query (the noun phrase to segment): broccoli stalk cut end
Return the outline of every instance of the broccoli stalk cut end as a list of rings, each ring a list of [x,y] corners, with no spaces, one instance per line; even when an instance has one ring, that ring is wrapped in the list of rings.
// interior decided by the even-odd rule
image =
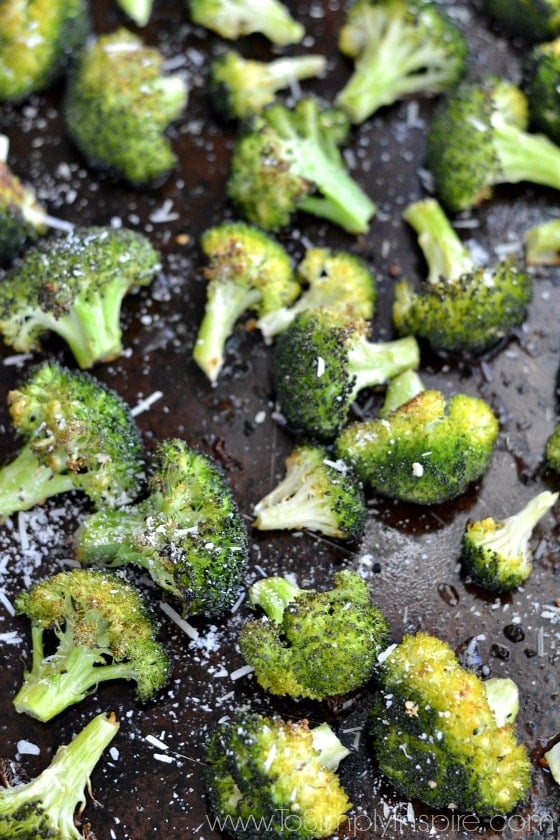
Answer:
[[[281,624],[286,606],[293,601],[300,594],[301,590],[298,586],[284,577],[274,576],[257,581],[251,586],[249,594],[251,606],[261,608],[269,618],[277,624]]]
[[[560,220],[554,220],[534,226],[525,232],[524,238],[526,263],[530,265],[556,265],[560,263]]]
[[[488,703],[494,715],[498,728],[515,722],[519,711],[519,690],[517,684],[510,678],[500,678],[496,677],[485,680],[484,686]]]
[[[312,741],[313,749],[317,751],[319,764],[327,770],[336,771],[341,761],[350,754],[350,750],[344,746],[338,737],[327,723],[323,723],[311,729]]]
[[[146,26],[149,20],[152,10],[153,4],[153,0],[117,0],[118,5],[124,13],[136,23],[140,27]]]

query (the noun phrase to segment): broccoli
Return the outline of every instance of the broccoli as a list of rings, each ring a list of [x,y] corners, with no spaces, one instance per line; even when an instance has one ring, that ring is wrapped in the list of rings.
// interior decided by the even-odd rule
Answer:
[[[90,31],[88,4],[85,0],[19,0],[0,3],[0,101],[20,102],[33,93],[44,89],[64,71],[76,52],[83,46]]]
[[[389,381],[386,389],[384,401],[379,413],[380,418],[385,417],[399,407],[425,389],[425,387],[419,375],[414,370],[408,369],[399,374]]]
[[[560,33],[560,0],[484,0],[483,4],[491,16],[502,25],[506,33],[521,36],[528,40],[535,41],[542,41]]]
[[[141,27],[146,26],[151,16],[153,5],[153,0],[116,0],[117,4],[126,15],[133,20],[135,24]]]
[[[529,788],[531,767],[526,748],[517,740],[512,722],[499,725],[488,700],[483,680],[463,668],[447,643],[426,633],[405,637],[402,641],[384,654],[380,668],[379,691],[375,694],[370,717],[370,729],[373,746],[380,769],[402,795],[422,801],[432,807],[473,811],[482,817],[507,814],[522,800]]]
[[[528,132],[528,99],[518,86],[504,79],[492,76],[477,82],[463,82],[440,102],[433,117],[426,139],[426,164],[432,175],[437,196],[448,211],[453,212],[476,206],[491,196],[494,185],[527,181],[560,190],[560,148],[544,135]]]
[[[192,22],[211,30],[226,39],[236,40],[244,36],[257,33],[263,35],[274,45],[281,46],[302,42],[305,33],[304,27],[292,17],[287,7],[279,0],[187,0]]]
[[[47,331],[55,332],[67,343],[80,367],[89,369],[96,363],[117,358],[122,350],[122,336],[120,324],[121,305],[126,294],[133,289],[149,283],[159,266],[159,256],[146,237],[130,230],[99,227],[75,228],[72,234],[63,238],[46,238],[27,250],[20,261],[5,275],[0,286],[0,331],[6,343],[18,351],[27,352],[40,349],[40,338]]]
[[[267,230],[276,231],[288,225],[294,212],[301,211],[328,220],[352,234],[366,233],[377,208],[348,172],[339,147],[346,142],[349,130],[349,120],[341,109],[321,104],[313,98],[301,98],[292,109],[279,101],[269,105],[259,114],[248,120],[234,146],[228,183],[228,196],[247,220]]]
[[[157,49],[147,46],[133,34],[122,28],[115,32],[103,35],[85,49],[69,77],[64,100],[64,116],[66,128],[72,141],[92,166],[108,170],[135,186],[158,184],[165,179],[175,164],[176,158],[169,140],[164,133],[168,126],[179,117],[187,103],[188,93],[184,79],[178,75],[163,75],[163,56]]]
[[[308,444],[303,444],[294,448],[285,461],[286,474],[273,490],[258,502],[254,508],[255,519],[253,524],[258,530],[295,529],[305,528],[337,539],[356,539],[362,535],[365,523],[365,502],[362,484],[349,466],[342,461],[333,459],[325,448]]]
[[[374,672],[377,656],[387,643],[388,626],[382,613],[372,604],[368,587],[358,573],[348,570],[335,572],[333,589],[325,592],[301,589],[283,577],[270,577],[259,581],[250,588],[250,604],[264,610],[265,616],[247,622],[241,629],[238,640],[241,653],[248,664],[254,667],[256,679],[264,690],[273,694],[320,700],[354,691],[367,683]]]
[[[84,492],[96,507],[116,507],[130,502],[138,494],[143,478],[143,448],[138,431],[128,407],[117,393],[85,372],[70,370],[53,361],[47,361],[29,371],[21,386],[8,392],[8,405],[13,427],[23,441],[12,460],[0,467],[0,519],[5,519],[15,512],[29,509],[51,497],[74,490]]]
[[[560,474],[560,424],[557,424],[547,440],[545,446],[544,459],[546,465],[556,473]]]
[[[402,335],[412,334],[429,342],[433,350],[441,355],[453,355],[476,356],[490,349],[511,333],[512,329],[522,323],[532,292],[532,279],[529,273],[511,258],[505,259],[494,268],[478,267],[460,240],[436,199],[425,199],[410,204],[402,215],[418,234],[418,241],[428,264],[429,274],[417,293],[408,279],[400,280],[396,285],[392,316],[395,328]]]
[[[529,543],[532,532],[537,523],[552,507],[558,499],[558,493],[542,492],[532,499],[517,513],[501,520],[489,517],[479,520],[468,520],[463,534],[462,551],[463,568],[468,576],[477,584],[488,590],[499,592],[508,592],[522,585],[530,576],[532,569],[532,559]]]
[[[455,86],[464,74],[466,66],[467,45],[459,29],[429,0],[354,0],[347,13],[346,19],[339,33],[339,50],[355,62],[353,74],[335,99],[335,103],[346,111],[354,124],[362,123],[380,109],[410,95],[428,96],[437,94]]]
[[[556,742],[552,747],[543,754],[543,758],[546,766],[550,772],[554,780],[560,785],[560,742]]]
[[[210,737],[205,753],[207,798],[215,820],[214,824],[237,840],[284,840],[328,837],[343,823],[351,805],[336,773],[339,764],[349,753],[327,723],[310,728],[307,720],[285,721],[276,715],[271,717],[239,711],[233,718],[219,724]]]
[[[529,114],[531,125],[548,136],[556,143],[560,143],[560,36],[551,41],[534,45],[525,58],[523,82],[523,89],[528,98]]]
[[[30,619],[32,643],[32,668],[24,672],[24,680],[13,700],[15,709],[45,723],[67,708],[81,701],[101,682],[118,679],[133,680],[136,684],[136,697],[143,702],[151,699],[166,683],[170,668],[169,659],[162,645],[156,640],[154,619],[139,591],[129,582],[103,570],[71,569],[54,575],[18,595],[15,602],[16,612]],[[52,653],[51,636],[53,634],[55,649]]]
[[[90,777],[103,752],[117,734],[119,727],[115,715],[102,713],[95,716],[74,738],[69,744],[59,747],[49,765],[36,777],[30,781],[0,789],[0,837],[9,840],[16,838],[58,838],[62,840],[83,840],[84,834],[76,828],[75,813],[78,808],[80,814],[86,803],[84,789],[90,789]]]
[[[45,233],[45,212],[32,189],[21,182],[8,165],[9,140],[5,135],[0,135],[0,260],[10,260],[26,245]]]
[[[300,292],[300,286],[295,278],[289,255],[278,242],[256,227],[242,222],[225,222],[204,231],[200,242],[203,252],[210,262],[204,273],[208,282],[205,309],[197,334],[192,357],[213,384],[216,380],[223,366],[226,341],[233,331],[236,321],[249,309],[261,315],[274,311],[293,301]]]
[[[267,62],[245,58],[236,51],[230,49],[221,54],[210,63],[208,86],[209,97],[217,114],[229,119],[245,119],[260,112],[266,106],[274,101],[276,93],[292,86],[299,80],[320,76],[326,68],[326,57],[319,55],[308,55],[283,57]]]
[[[464,492],[469,484],[479,478],[488,468],[498,434],[498,421],[488,404],[481,399],[458,393],[447,400],[441,392],[434,390],[424,390],[382,418],[354,421],[341,431],[335,442],[336,455],[353,465],[360,478],[376,492],[392,498],[427,505],[439,503],[455,498]]]
[[[525,231],[524,237],[525,253],[525,257],[527,265],[557,265],[560,261],[560,219],[553,219],[553,220],[536,225]]]
[[[376,278],[362,259],[350,253],[326,248],[315,247],[308,249],[298,267],[297,276],[302,285],[306,287],[304,292],[292,306],[285,306],[265,314],[257,321],[257,325],[268,342],[291,323],[300,312],[312,309],[326,308],[339,310],[351,319],[358,318],[369,319],[373,317],[377,296],[377,285]]]
[[[367,339],[369,324],[365,319],[347,320],[342,313],[324,309],[303,312],[279,335],[273,348],[271,368],[273,387],[282,412],[290,426],[323,440],[332,440],[345,423],[352,403],[363,388],[382,384],[404,370],[419,367],[419,347],[413,336],[385,342],[373,342]]]
[[[248,543],[247,530],[225,478],[217,466],[209,457],[178,439],[168,439],[160,442],[154,452],[147,496],[135,505],[118,511],[103,510],[86,517],[79,527],[75,536],[77,559],[85,565],[98,564],[113,567],[131,564],[144,568],[161,589],[172,593],[182,604],[186,614],[202,613],[207,616],[219,616],[232,606],[238,596],[248,558]]]

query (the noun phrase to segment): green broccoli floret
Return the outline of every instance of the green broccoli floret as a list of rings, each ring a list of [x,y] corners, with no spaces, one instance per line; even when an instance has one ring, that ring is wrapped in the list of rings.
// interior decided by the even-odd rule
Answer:
[[[553,219],[553,220],[536,225],[526,231],[524,235],[525,255],[525,260],[528,265],[557,265],[560,261],[560,219]]]
[[[330,836],[341,826],[351,805],[336,773],[339,764],[349,753],[326,722],[310,729],[307,720],[285,721],[277,716],[269,717],[240,711],[231,719],[220,724],[211,735],[205,753],[206,787],[214,828],[226,832],[237,840],[308,840]]]
[[[283,577],[264,578],[252,586],[249,593],[251,605],[265,611],[264,617],[248,621],[241,629],[238,641],[242,657],[254,668],[257,681],[264,690],[273,694],[320,700],[354,691],[366,684],[372,677],[378,655],[388,641],[388,626],[380,610],[372,604],[368,586],[356,571],[345,570],[335,573],[333,590],[328,591],[303,590]]]
[[[389,414],[381,418],[353,422],[341,431],[335,442],[336,455],[353,465],[360,478],[376,492],[396,499],[428,505],[444,502],[462,494],[470,483],[482,476],[489,464],[498,433],[498,421],[488,404],[481,399],[462,394],[456,394],[448,400],[438,390],[424,390]]]
[[[324,308],[339,311],[350,319],[360,318],[369,320],[373,317],[377,296],[377,287],[376,278],[362,259],[350,253],[326,248],[315,247],[307,250],[297,270],[297,278],[304,287],[304,291],[295,303],[272,311],[259,318],[257,325],[268,342],[291,323],[300,312]]]
[[[552,507],[558,499],[558,493],[543,492],[534,497],[520,512],[501,520],[497,520],[492,517],[476,520],[468,520],[464,530],[462,546],[462,559],[465,572],[475,583],[491,591],[508,592],[522,585],[530,576],[532,569],[532,557],[528,542],[537,523]]]
[[[541,131],[548,136],[556,143],[560,143],[560,36],[552,41],[535,45],[526,56],[524,67],[523,84],[523,89],[528,98],[530,122],[532,126]]]
[[[247,530],[226,480],[216,463],[207,456],[178,438],[161,441],[154,452],[147,497],[133,506],[116,511],[103,510],[86,517],[76,533],[76,552],[78,560],[87,565],[119,566],[133,564],[146,570],[159,587],[177,597],[187,614],[202,613],[207,616],[219,616],[232,606],[239,594],[248,559],[248,543]]]
[[[560,474],[560,424],[557,424],[546,442],[544,456],[546,465],[555,472]]]
[[[381,770],[401,794],[436,808],[451,808],[485,817],[509,814],[529,790],[531,765],[526,748],[517,741],[512,721],[499,725],[489,702],[483,681],[463,668],[447,643],[425,633],[407,636],[384,656],[380,669],[380,687],[374,698],[370,720],[370,728],[374,750]]]
[[[8,393],[8,405],[13,427],[23,442],[13,459],[0,468],[0,520],[18,511],[27,510],[51,497],[74,490],[84,492],[97,507],[115,507],[129,503],[137,496],[143,477],[143,448],[138,431],[128,407],[117,393],[85,372],[69,370],[53,361],[48,361],[30,371],[21,385]]]
[[[0,100],[18,102],[35,92],[45,89],[65,69],[77,50],[83,46],[90,30],[87,0],[26,0],[26,2],[4,2],[0,4]]]
[[[101,682],[120,679],[133,680],[136,684],[136,697],[142,701],[150,700],[165,684],[170,670],[169,659],[163,647],[156,639],[154,619],[139,591],[130,583],[108,572],[88,569],[74,569],[54,575],[18,595],[15,602],[16,613],[27,616],[31,623],[32,651],[32,668],[24,672],[24,681],[13,700],[16,711],[45,722],[82,700]]]
[[[124,298],[131,290],[149,283],[159,266],[159,256],[146,237],[130,230],[101,227],[75,228],[72,234],[63,238],[46,238],[27,250],[20,261],[5,275],[0,286],[0,333],[8,345],[21,352],[40,350],[40,338],[48,331],[55,332],[67,343],[81,369],[90,368],[96,363],[117,358],[122,350],[122,335],[120,323],[121,307]]]
[[[322,440],[332,439],[346,422],[351,404],[362,389],[384,383],[402,371],[419,366],[419,348],[413,336],[392,341],[373,342],[368,339],[369,323],[362,319],[347,320],[342,313],[324,309],[303,312],[279,335],[273,348],[271,373],[275,393],[281,410],[290,426]]]
[[[290,258],[286,250],[273,238],[254,226],[240,222],[225,222],[205,231],[201,236],[200,245],[209,263],[204,272],[208,282],[204,315],[200,324],[193,349],[193,359],[214,384],[223,366],[226,341],[233,332],[237,320],[249,310],[263,315],[292,302],[300,292],[300,286],[295,278]]]
[[[379,413],[380,418],[385,417],[399,407],[414,397],[420,392],[425,390],[425,387],[420,376],[414,370],[408,369],[399,374],[390,380],[386,389],[384,401]]]
[[[307,529],[340,539],[357,539],[363,532],[365,521],[365,502],[362,484],[351,467],[340,460],[335,460],[325,448],[308,444],[303,444],[294,448],[285,461],[286,474],[274,489],[254,506],[254,527],[260,530],[286,529],[290,530]]]
[[[494,186],[503,183],[531,182],[560,190],[560,148],[544,135],[528,133],[528,103],[525,94],[512,82],[492,76],[477,82],[464,82],[441,102],[436,110],[426,140],[426,163],[433,176],[436,194],[447,210],[453,212],[476,206],[490,197]]]
[[[92,166],[108,170],[134,185],[156,184],[165,179],[176,162],[176,157],[164,132],[181,114],[187,103],[188,93],[184,79],[178,75],[164,75],[162,54],[155,48],[147,46],[135,35],[123,28],[100,37],[83,51],[69,78],[64,101],[64,115],[67,132],[77,147]]]
[[[440,93],[456,85],[464,74],[466,66],[467,46],[462,33],[440,10],[436,4],[427,0],[353,0],[339,34],[339,50],[355,61],[354,70],[349,80],[336,97],[335,103],[346,111],[354,124],[362,123],[376,112],[380,107],[390,105],[407,96],[428,96]]]
[[[46,214],[32,189],[21,182],[8,165],[9,140],[6,136],[0,134],[0,260],[11,260],[26,245],[45,233],[46,229],[45,218]]]
[[[400,334],[416,336],[429,342],[433,350],[441,355],[456,355],[475,356],[487,351],[509,335],[513,328],[521,324],[532,293],[532,279],[529,273],[511,258],[505,259],[495,267],[476,266],[473,259],[460,240],[436,199],[426,199],[409,204],[402,216],[415,230],[429,269],[428,275],[418,292],[409,280],[403,279],[396,284],[392,316],[395,328]]]
[[[302,41],[305,33],[303,25],[294,19],[285,5],[279,0],[187,0],[191,21],[211,30],[226,39],[236,40],[247,35],[256,34],[264,35],[275,46],[284,46]]]
[[[518,35],[533,41],[542,41],[560,33],[560,0],[484,0],[483,4],[491,16],[502,25],[507,34]]]
[[[348,136],[349,120],[341,109],[321,104],[308,97],[299,100],[292,109],[279,102],[273,103],[248,121],[234,147],[228,184],[229,197],[247,220],[267,230],[275,231],[287,226],[296,211],[301,211],[330,221],[352,234],[366,233],[377,208],[350,175],[340,151]]]
[[[91,775],[103,752],[119,731],[119,725],[113,713],[108,715],[103,713],[96,716],[80,731],[68,745],[60,746],[48,766],[31,781],[0,789],[0,837],[9,840],[24,838],[39,840],[43,838],[58,838],[62,840],[83,840],[84,835],[76,826],[75,811],[81,812],[86,805],[85,789],[89,789]]]
[[[135,24],[141,27],[146,26],[151,16],[153,5],[153,0],[116,0],[117,4],[126,15],[133,20]]]
[[[217,114],[229,119],[245,119],[262,111],[264,107],[273,102],[277,92],[293,86],[297,81],[322,75],[326,67],[326,57],[319,55],[307,55],[283,57],[268,62],[245,58],[235,50],[230,49],[221,54],[211,62],[209,70],[208,91],[211,102]]]

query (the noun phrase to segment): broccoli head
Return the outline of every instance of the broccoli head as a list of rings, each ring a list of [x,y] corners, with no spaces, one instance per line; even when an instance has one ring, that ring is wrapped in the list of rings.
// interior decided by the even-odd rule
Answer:
[[[346,19],[339,33],[339,48],[343,54],[355,61],[353,74],[334,101],[345,110],[353,123],[361,123],[374,114],[380,107],[390,105],[407,96],[428,96],[437,94],[455,86],[464,74],[466,66],[467,46],[462,33],[440,10],[437,5],[429,0],[354,0],[347,13]]]
[[[492,76],[476,82],[463,82],[439,104],[428,132],[426,144],[426,163],[433,176],[436,194],[446,209],[451,213],[478,205],[491,196],[494,186],[503,183],[515,183],[526,181],[560,190],[560,148],[544,135],[529,133],[528,129],[528,104],[526,95],[514,83]]]
[[[530,762],[526,748],[517,741],[512,721],[499,723],[489,702],[483,681],[461,666],[454,652],[445,642],[425,633],[406,637],[384,656],[380,666],[379,689],[374,698],[370,720],[372,743],[381,770],[402,795],[420,800],[430,806],[472,811],[483,817],[509,814],[527,793],[530,781]]]
[[[46,722],[70,706],[80,702],[101,682],[118,679],[133,680],[136,685],[136,697],[142,701],[150,700],[165,684],[169,674],[169,660],[164,648],[156,639],[154,619],[139,591],[129,582],[103,570],[73,569],[55,575],[19,594],[15,603],[16,613],[27,616],[31,624],[32,650],[32,668],[24,672],[24,680],[13,700],[16,711]],[[55,652],[51,652],[51,634],[54,638]]]
[[[115,567],[131,564],[144,568],[159,586],[179,599],[187,614],[202,613],[208,616],[222,615],[234,603],[242,583],[248,557],[247,530],[224,476],[216,464],[206,455],[178,439],[168,439],[160,443],[154,452],[147,496],[135,505],[118,511],[101,510],[85,518],[76,533],[76,550],[79,561],[87,565],[98,564]]]
[[[425,256],[429,270],[428,276],[419,291],[415,291],[412,283],[405,278],[396,284],[393,308],[393,323],[399,333],[405,335],[412,334],[429,342],[433,350],[441,355],[453,355],[476,356],[490,349],[509,335],[514,328],[522,323],[532,292],[532,279],[529,273],[510,257],[494,267],[476,266],[468,251],[462,244],[436,199],[425,199],[409,205],[403,215],[418,234],[418,242]]]
[[[345,570],[335,573],[333,590],[327,591],[303,590],[283,577],[271,577],[259,581],[250,588],[250,604],[264,610],[265,616],[246,622],[239,634],[240,651],[248,664],[254,667],[256,679],[263,689],[273,694],[320,700],[354,691],[366,684],[372,676],[378,655],[388,641],[388,626],[380,610],[372,604],[367,583],[355,572]]]
[[[560,0],[484,0],[483,4],[491,16],[501,24],[507,34],[519,35],[531,41],[543,41],[560,33]]]
[[[465,491],[468,485],[480,477],[488,467],[498,435],[498,421],[489,405],[481,399],[458,393],[448,400],[437,390],[424,390],[382,418],[354,421],[341,431],[335,442],[335,451],[338,456],[353,465],[360,478],[376,492],[392,498],[423,504],[436,504],[455,498]]]
[[[301,211],[330,221],[352,234],[366,233],[377,208],[349,174],[339,147],[346,142],[350,122],[341,109],[321,104],[308,96],[299,100],[293,108],[276,101],[248,121],[234,147],[228,184],[229,197],[247,220],[267,230],[276,231],[287,226],[296,211]]]
[[[303,444],[293,449],[285,462],[286,474],[273,490],[258,502],[254,508],[255,519],[253,524],[258,530],[293,529],[307,529],[340,539],[357,539],[363,533],[366,509],[362,484],[351,467],[342,461],[333,459],[325,448],[308,444]]]
[[[525,258],[527,265],[557,265],[560,261],[560,219],[554,219],[552,220],[538,224],[526,230],[524,236]]]
[[[49,765],[36,777],[29,781],[0,789],[0,837],[6,840],[52,838],[63,840],[83,840],[84,835],[76,826],[75,811],[82,811],[86,803],[85,791],[90,785],[90,777],[103,752],[109,745],[119,730],[119,725],[114,714],[101,713],[91,719],[69,744],[59,747]]]
[[[260,316],[275,311],[294,300],[300,292],[300,286],[294,275],[289,255],[277,241],[256,227],[242,222],[225,222],[205,231],[201,238],[201,247],[209,263],[205,270],[205,276],[208,283],[204,316],[199,327],[193,351],[193,359],[214,384],[223,366],[226,341],[233,332],[236,321],[248,311],[256,311]]]
[[[176,157],[164,132],[181,114],[187,103],[188,93],[185,81],[178,75],[163,75],[163,55],[156,49],[146,45],[137,37],[123,28],[101,36],[83,51],[69,78],[64,101],[64,117],[67,130],[74,143],[91,165],[110,171],[133,185],[152,185],[165,179],[176,162]]]
[[[304,311],[278,336],[272,354],[272,381],[279,405],[289,425],[319,439],[332,439],[346,422],[351,404],[362,389],[384,383],[405,369],[419,367],[419,350],[416,340],[411,336],[392,341],[374,342],[368,340],[369,323],[363,319],[348,320],[343,313],[325,309]]]
[[[220,724],[211,735],[205,753],[207,795],[215,826],[238,840],[288,840],[295,837],[308,840],[330,836],[342,824],[351,805],[336,773],[339,763],[349,753],[326,722],[310,729],[307,720],[285,721],[278,716],[268,717],[253,713],[238,712],[233,718]]]
[[[211,30],[226,39],[237,40],[244,36],[258,33],[266,37],[275,46],[285,46],[302,41],[305,33],[302,25],[292,17],[287,7],[279,0],[187,0],[191,21]]]
[[[560,143],[560,36],[553,40],[533,46],[525,59],[523,89],[528,98],[530,122],[532,126],[541,131],[556,143]],[[559,21],[560,19],[560,4],[559,6]]]
[[[52,361],[48,361],[30,371],[20,387],[9,392],[8,405],[13,427],[23,442],[13,459],[0,468],[0,518],[4,519],[18,511],[27,510],[53,496],[74,490],[84,492],[97,507],[115,507],[128,503],[138,494],[143,478],[143,448],[138,431],[128,407],[117,393],[85,372],[70,370]]]

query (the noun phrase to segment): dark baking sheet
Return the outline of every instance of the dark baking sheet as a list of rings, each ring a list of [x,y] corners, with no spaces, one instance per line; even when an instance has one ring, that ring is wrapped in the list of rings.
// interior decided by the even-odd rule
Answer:
[[[94,773],[85,815],[101,840],[141,840],[149,836],[211,840],[220,836],[207,819],[202,786],[203,746],[213,724],[240,707],[329,721],[352,751],[340,771],[354,805],[344,837],[542,838],[558,836],[559,789],[538,761],[560,729],[557,673],[559,648],[558,522],[549,514],[534,532],[535,568],[527,587],[507,597],[495,598],[462,581],[458,561],[460,537],[467,517],[510,515],[540,490],[560,485],[541,468],[543,446],[557,419],[559,268],[535,271],[534,297],[525,326],[496,354],[479,365],[437,361],[425,353],[421,364],[423,380],[450,395],[458,390],[487,398],[499,414],[502,429],[490,470],[467,494],[451,504],[426,509],[370,497],[366,534],[358,545],[341,545],[313,534],[251,533],[251,564],[247,584],[264,574],[292,572],[303,586],[329,586],[335,569],[345,566],[361,570],[390,623],[394,640],[419,628],[441,636],[458,650],[476,650],[475,666],[487,674],[513,677],[521,688],[519,735],[531,751],[534,766],[531,793],[514,818],[488,825],[402,801],[378,775],[362,731],[368,704],[367,689],[338,705],[287,702],[266,697],[251,678],[231,679],[242,663],[236,647],[236,631],[250,613],[245,603],[218,625],[195,619],[200,638],[193,642],[159,609],[159,595],[144,577],[139,582],[161,618],[161,634],[174,660],[171,684],[154,703],[138,706],[126,684],[107,684],[47,725],[16,714],[11,702],[29,652],[28,625],[7,608],[20,588],[67,565],[72,557],[71,534],[87,507],[80,497],[61,497],[5,523],[0,530],[0,668],[0,753],[21,760],[32,776],[44,768],[58,745],[68,741],[96,712],[114,710],[121,722],[120,732]],[[126,301],[123,311],[126,353],[116,363],[96,368],[95,375],[117,389],[132,406],[155,400],[136,418],[149,451],[163,437],[180,436],[220,460],[250,527],[252,507],[283,474],[283,460],[295,441],[277,419],[268,377],[269,353],[257,332],[239,327],[229,345],[227,364],[215,388],[211,387],[190,359],[205,292],[197,240],[203,229],[233,215],[224,191],[235,128],[221,124],[207,106],[205,83],[208,59],[224,44],[218,37],[191,24],[181,0],[156,1],[151,23],[142,33],[188,79],[191,89],[189,107],[170,133],[181,162],[169,180],[157,190],[135,191],[90,170],[66,140],[60,116],[61,84],[19,106],[0,108],[0,128],[11,140],[9,163],[20,178],[31,183],[52,214],[79,224],[107,224],[114,220],[147,234],[162,252],[163,272],[149,289]],[[380,295],[373,336],[389,338],[393,278],[422,274],[424,266],[413,236],[400,219],[405,204],[423,196],[422,170],[425,132],[434,102],[422,101],[388,107],[353,133],[347,156],[355,176],[379,206],[368,236],[354,238],[309,217],[298,218],[280,237],[297,260],[308,244],[345,248],[366,258],[378,275]],[[460,221],[465,240],[491,261],[504,250],[519,249],[525,228],[560,214],[557,194],[522,185],[498,190],[493,200]],[[344,16],[341,2],[287,3],[307,28],[306,44],[285,52],[318,51],[330,57],[327,78],[304,87],[329,99],[341,87],[351,68],[337,53],[336,35]],[[503,39],[473,2],[446,4],[466,33],[471,47],[470,76],[496,71],[518,80],[524,46]],[[7,457],[16,447],[8,422],[4,399],[29,364],[0,346],[0,414],[2,454]],[[129,24],[110,0],[97,0],[91,5],[96,33]],[[245,54],[267,59],[276,54],[265,40],[253,36],[238,45]],[[50,338],[43,350],[70,365],[74,363],[61,343]],[[370,391],[360,398],[359,410],[369,414],[378,408],[382,395]]]

